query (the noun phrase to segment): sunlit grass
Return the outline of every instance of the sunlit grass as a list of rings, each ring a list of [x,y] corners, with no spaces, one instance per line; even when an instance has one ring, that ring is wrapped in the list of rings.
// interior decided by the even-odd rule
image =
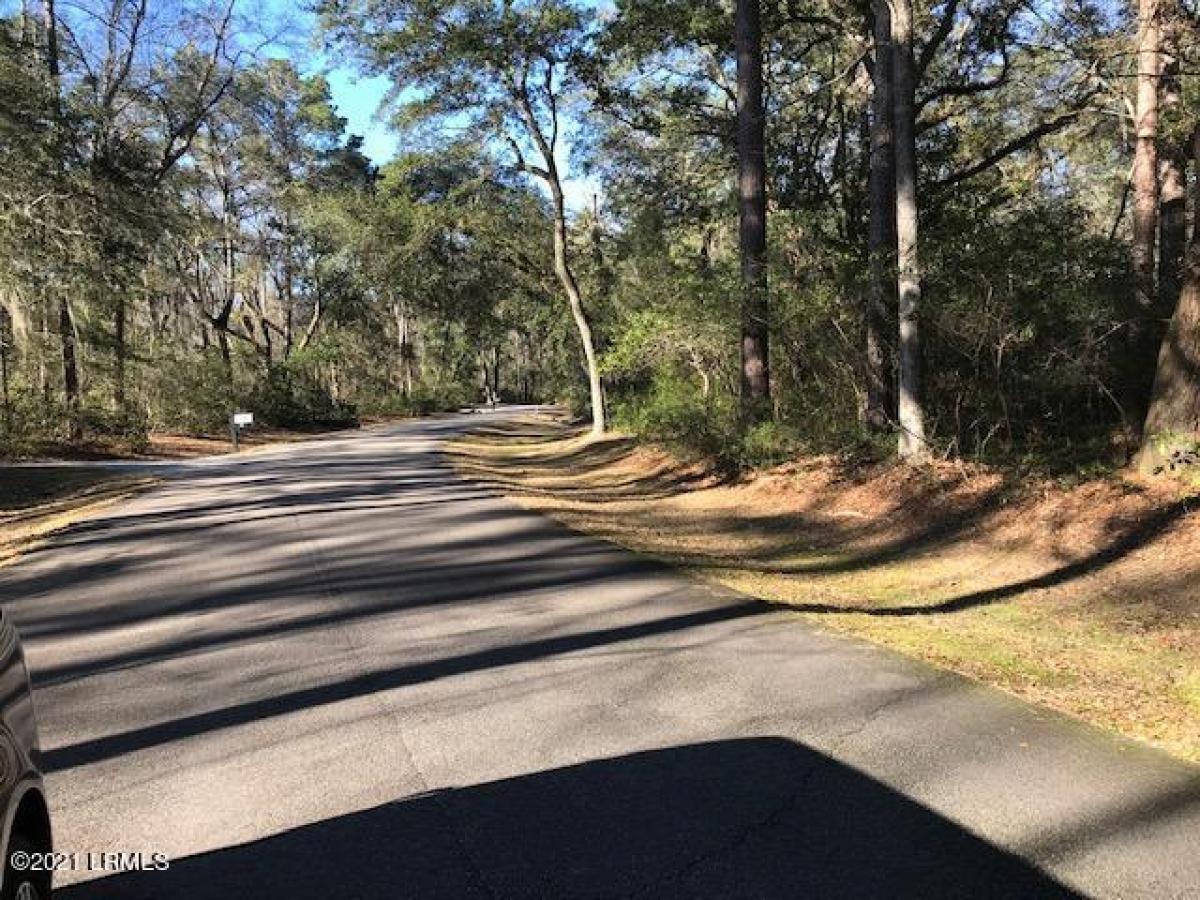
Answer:
[[[753,479],[732,484],[619,437],[592,445],[562,425],[556,431],[540,420],[508,426],[508,431],[464,439],[450,449],[457,465],[466,473],[501,486],[521,502],[573,526],[680,566],[693,575],[796,610],[799,617],[891,648],[1198,762],[1200,757],[1200,574],[1189,570],[1200,535],[1200,525],[1189,517],[1147,546],[1093,572],[1032,590],[1012,589],[1095,551],[1065,531],[1040,542],[1032,539],[1060,514],[1058,504],[1075,485],[1020,499],[1014,528],[988,530],[999,512],[985,511],[972,526],[905,547],[906,524],[885,521],[890,512],[873,516],[843,511],[862,503],[861,485],[834,483],[809,497],[806,480],[815,469],[801,461],[790,468],[795,473],[764,486]],[[948,612],[936,610],[939,605],[997,590],[1012,590],[999,600]],[[1097,522],[1089,535],[1117,534],[1129,510],[1117,510],[1113,523]],[[904,507],[880,495],[879,508],[890,511]],[[521,434],[524,427],[537,428],[536,439]]]

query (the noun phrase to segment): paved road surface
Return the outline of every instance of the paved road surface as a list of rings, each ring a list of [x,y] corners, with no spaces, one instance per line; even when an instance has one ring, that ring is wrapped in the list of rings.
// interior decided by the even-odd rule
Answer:
[[[379,429],[203,466],[63,536],[55,545],[0,573],[0,594],[22,626],[35,676],[58,846],[65,851],[161,851],[173,860],[167,872],[64,874],[65,900],[568,897],[1200,897],[1200,772],[862,643],[821,632],[785,613],[696,584],[611,546],[577,535],[455,477],[437,452],[438,440],[475,416]]]

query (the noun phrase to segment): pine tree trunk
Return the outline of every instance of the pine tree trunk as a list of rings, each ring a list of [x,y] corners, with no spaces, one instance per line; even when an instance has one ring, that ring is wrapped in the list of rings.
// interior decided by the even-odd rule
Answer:
[[[1161,347],[1149,411],[1144,428],[1145,439],[1137,460],[1139,468],[1149,472],[1156,469],[1176,450],[1194,450],[1200,442],[1200,242],[1193,241],[1183,272],[1180,300]]]
[[[1186,174],[1188,141],[1176,138],[1165,141],[1159,160],[1160,194],[1159,247],[1157,320],[1166,321],[1172,314],[1180,296],[1182,268],[1187,246]],[[1165,28],[1163,36],[1164,54],[1161,99],[1162,113],[1168,116],[1181,105],[1180,64],[1177,44],[1179,35],[1178,28]]]
[[[898,453],[902,459],[919,460],[928,456],[922,400],[921,348],[919,322],[921,286],[915,121],[915,66],[913,52],[913,9],[911,0],[894,0],[891,11],[894,84],[898,316],[899,320],[898,417],[899,432]]]
[[[1193,243],[1200,242],[1200,123],[1193,129],[1192,140],[1192,182],[1193,186],[1192,205],[1193,210],[1192,239]]]
[[[1161,166],[1161,189],[1159,255],[1159,298],[1157,307],[1163,317],[1168,317],[1174,309],[1180,294],[1183,263],[1187,247],[1187,224],[1185,167],[1183,155],[1171,148],[1169,153],[1165,154]]]
[[[1142,430],[1143,440],[1136,462],[1142,471],[1154,471],[1177,450],[1194,451],[1200,443],[1200,126],[1192,134],[1192,160],[1194,175],[1195,224],[1189,249],[1181,271],[1181,288],[1179,299],[1160,347],[1148,413]]]
[[[741,409],[743,422],[748,424],[770,419],[769,310],[766,261],[767,233],[765,127],[763,100],[763,63],[760,0],[737,0],[736,15],[737,97],[737,134],[739,206],[739,235],[741,259],[742,321],[741,354]]]
[[[865,314],[866,334],[866,397],[863,413],[863,425],[874,431],[884,430],[892,418],[893,378],[890,341],[886,337],[890,312],[895,306],[896,286],[894,264],[896,249],[895,215],[896,211],[893,118],[893,60],[890,12],[886,0],[872,0],[875,53],[870,132],[869,237],[869,282]]]
[[[1129,357],[1123,403],[1127,429],[1136,438],[1146,413],[1150,373],[1155,347],[1155,311],[1158,305],[1155,284],[1156,244],[1159,224],[1159,154],[1158,150],[1159,82],[1162,70],[1160,0],[1139,0],[1137,46],[1137,94],[1135,112],[1135,143],[1132,182],[1133,204],[1132,231],[1132,257],[1134,289],[1128,336]]]

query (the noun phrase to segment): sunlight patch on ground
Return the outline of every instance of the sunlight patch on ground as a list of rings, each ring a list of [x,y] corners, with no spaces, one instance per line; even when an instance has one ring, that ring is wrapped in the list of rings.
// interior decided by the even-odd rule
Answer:
[[[499,486],[519,501],[575,528],[678,565],[697,577],[790,607],[824,627],[851,633],[1200,762],[1200,520],[1192,500],[1167,487],[1112,479],[1071,486],[1012,484],[995,472],[949,467],[912,470],[890,465],[852,471],[833,459],[812,459],[734,480],[619,436],[591,442],[576,429],[542,416],[492,425],[450,445],[449,452],[462,474]]]

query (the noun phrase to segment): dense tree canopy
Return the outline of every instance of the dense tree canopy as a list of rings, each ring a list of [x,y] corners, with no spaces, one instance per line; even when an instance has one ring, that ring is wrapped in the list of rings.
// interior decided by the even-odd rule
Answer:
[[[43,2],[12,10],[0,29],[0,292],[5,446],[109,432],[136,438],[150,428],[216,429],[235,406],[249,406],[270,421],[303,423],[499,400],[567,401],[600,432],[609,422],[743,463],[769,461],[806,448],[886,451],[1077,464],[1125,459],[1139,448],[1150,467],[1198,441],[1197,268],[1183,259],[1200,238],[1200,20],[1193,0],[1106,2],[747,0],[583,2],[579,0],[322,0],[312,15],[331,55],[392,82],[387,110],[402,142],[397,158],[376,164],[347,130],[325,77],[245,21],[237,3]]]

